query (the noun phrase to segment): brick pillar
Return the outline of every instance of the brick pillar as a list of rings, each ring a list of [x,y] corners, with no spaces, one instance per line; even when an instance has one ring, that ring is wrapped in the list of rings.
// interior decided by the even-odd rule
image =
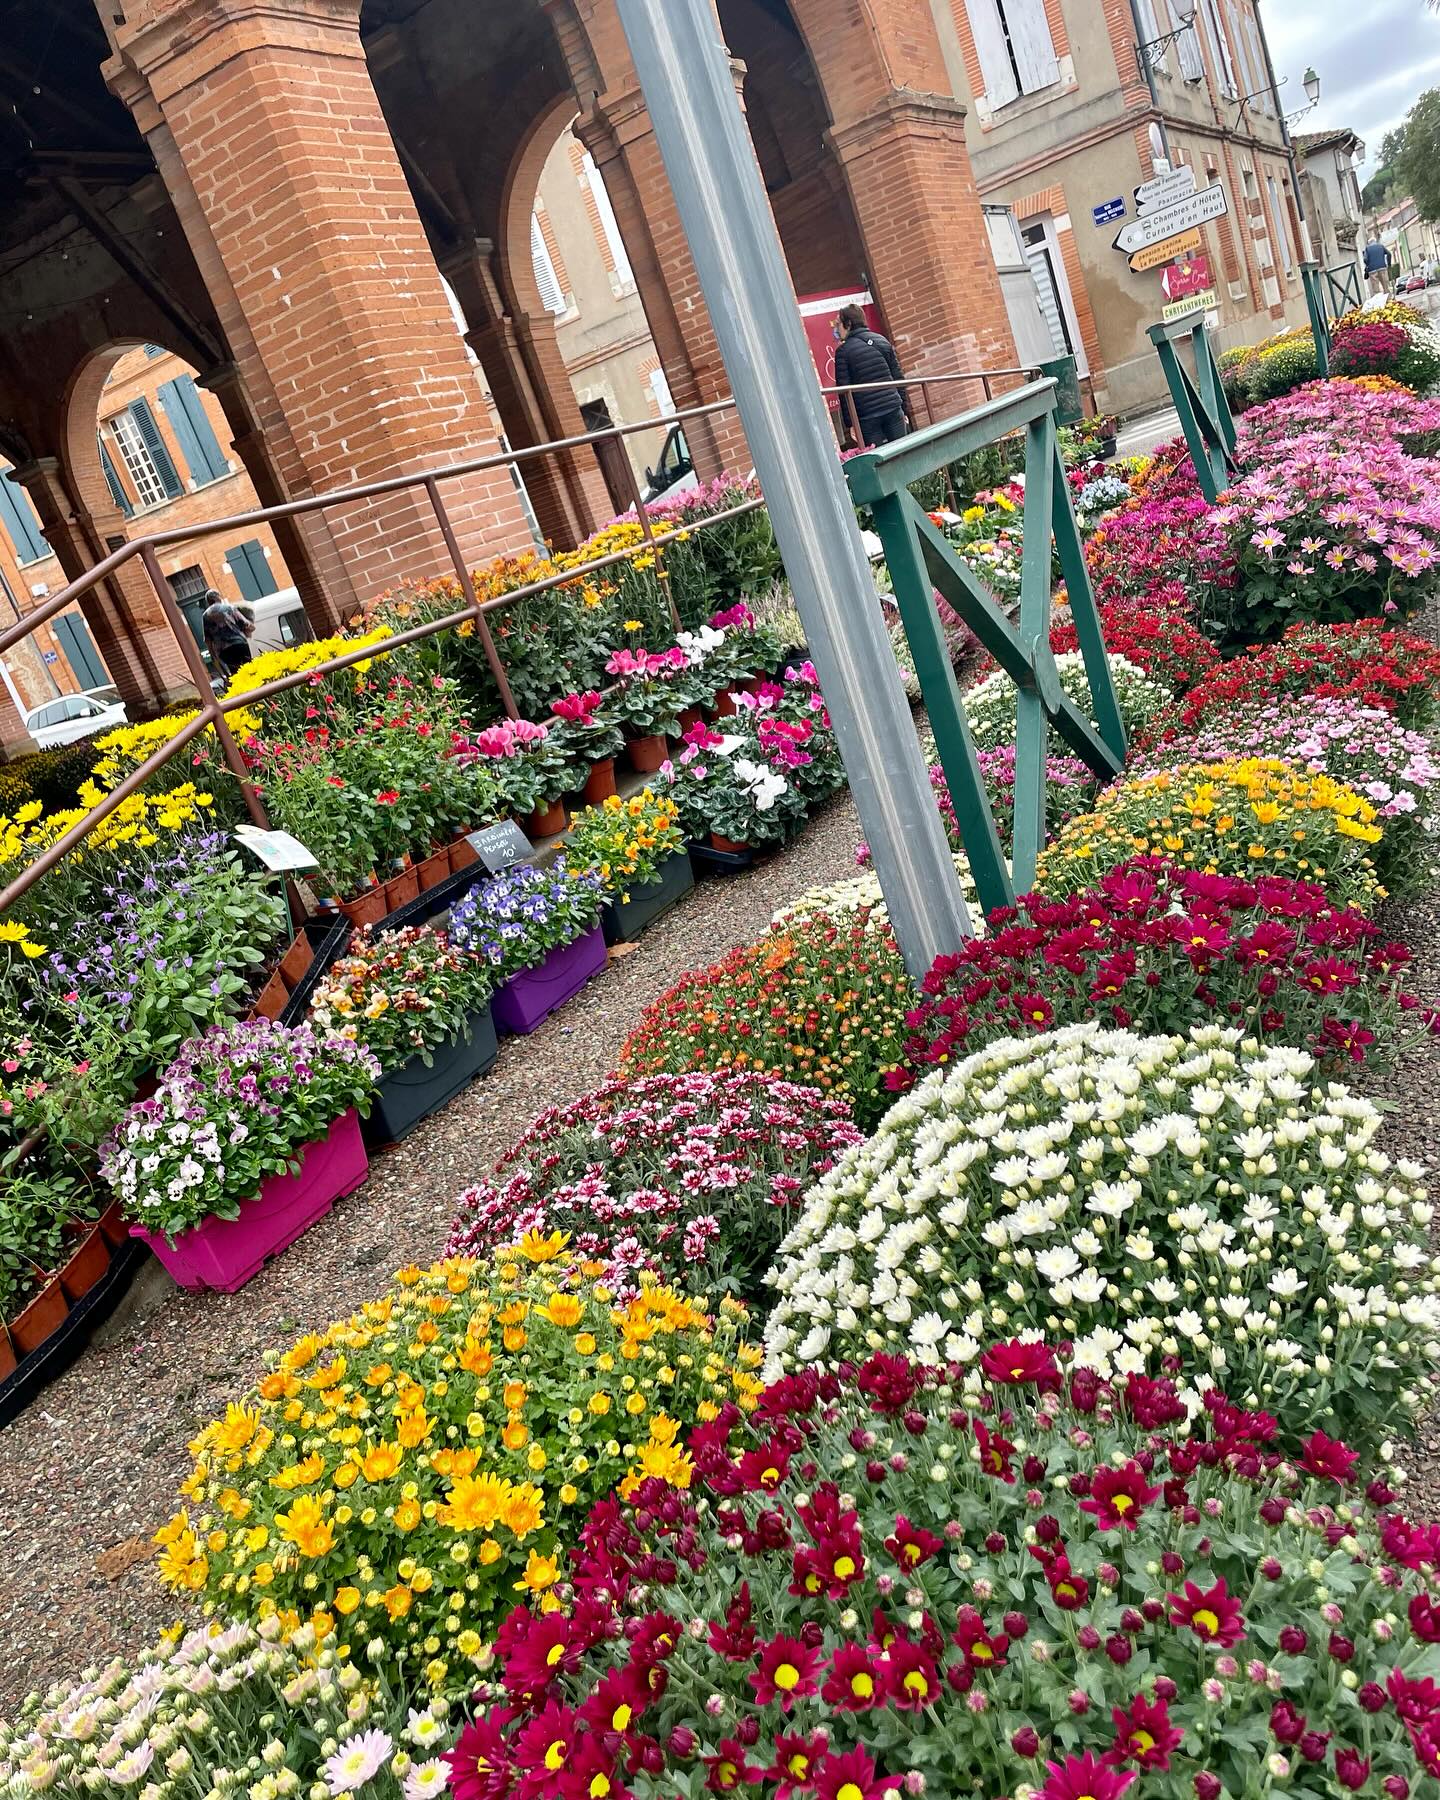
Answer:
[[[199,381],[219,398],[230,431],[232,448],[248,474],[261,508],[284,504],[292,497],[284,489],[269,445],[256,420],[237,365],[228,362],[206,372]],[[325,584],[320,569],[314,532],[326,530],[321,514],[272,521],[271,528],[303,604],[308,621],[318,637],[331,634],[343,625],[351,610],[343,605],[344,595]]]
[[[195,695],[180,649],[140,561],[135,557],[80,597],[78,604],[133,721],[150,717],[175,700]],[[25,487],[39,517],[44,536],[60,563],[67,582],[74,582],[129,539],[127,523],[117,507],[86,508],[69,492],[58,459],[44,456],[14,469],[15,478]]]
[[[491,455],[498,448],[369,75],[359,33],[360,0],[194,0],[139,0],[111,30],[116,52],[104,71],[110,86],[133,110],[170,190],[274,455],[277,478],[296,497]],[[330,513],[328,531],[357,598],[369,597],[400,579],[448,571],[450,561],[423,491],[411,490]],[[530,541],[512,483],[503,468],[446,482],[441,488],[464,553],[473,562]]]
[[[31,753],[37,747],[27,733],[24,723],[5,682],[0,679],[0,763]]]
[[[820,0],[792,0],[791,9],[810,49],[833,121],[828,139],[843,169],[865,249],[869,277],[906,374],[917,377],[1016,364],[1013,338],[965,143],[963,107],[953,96],[929,0]],[[979,386],[949,384],[931,391],[935,414],[940,416],[981,399]]]
[[[516,449],[584,434],[585,427],[560,348],[555,321],[551,315],[508,311],[491,267],[493,244],[483,237],[444,262],[444,269],[467,320],[466,339],[478,358],[511,448]],[[522,477],[546,541],[563,549],[577,546],[611,516],[613,510],[594,453],[584,450],[552,453],[520,464]]]

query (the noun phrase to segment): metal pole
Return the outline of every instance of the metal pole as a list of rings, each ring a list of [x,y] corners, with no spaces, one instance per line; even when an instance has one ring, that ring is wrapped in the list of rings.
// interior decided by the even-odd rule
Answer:
[[[432,475],[425,477],[425,486],[464,597],[471,610],[471,616],[506,716],[514,721],[519,716],[508,679],[487,619],[479,604],[471,575],[456,539],[450,519],[441,499],[436,478]]]
[[[919,980],[939,954],[956,952],[972,932],[846,487],[753,148],[745,126],[712,0],[617,0],[621,20],[792,587],[898,943],[911,976]]]

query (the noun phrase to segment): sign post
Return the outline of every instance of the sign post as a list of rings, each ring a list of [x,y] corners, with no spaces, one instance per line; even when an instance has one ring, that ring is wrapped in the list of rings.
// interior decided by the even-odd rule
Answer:
[[[923,977],[938,954],[958,951],[972,930],[894,658],[761,176],[736,93],[732,64],[721,39],[713,0],[617,0],[617,7],[816,667],[899,947],[912,978]]]

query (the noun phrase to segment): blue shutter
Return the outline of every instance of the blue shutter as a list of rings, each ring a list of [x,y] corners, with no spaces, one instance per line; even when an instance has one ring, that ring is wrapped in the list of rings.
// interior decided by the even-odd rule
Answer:
[[[105,479],[113,500],[126,518],[133,517],[134,507],[120,480],[107,448],[97,432],[97,443]]]
[[[128,409],[145,444],[168,498],[175,498],[185,492],[147,401],[142,398],[133,402]]]
[[[176,434],[196,486],[222,478],[230,472],[228,459],[223,452],[211,424],[193,376],[184,375],[162,384],[158,390],[159,401]]]
[[[82,616],[63,612],[53,620],[53,628],[74,673],[82,688],[91,689],[108,684],[110,677],[98,654],[88,626]]]
[[[226,551],[226,561],[245,601],[254,602],[278,591],[278,585],[270,571],[270,566],[259,540],[249,540]]]
[[[14,545],[19,562],[23,564],[42,559],[51,554],[50,548],[42,533],[38,518],[22,485],[16,481],[11,470],[0,471],[0,517]]]

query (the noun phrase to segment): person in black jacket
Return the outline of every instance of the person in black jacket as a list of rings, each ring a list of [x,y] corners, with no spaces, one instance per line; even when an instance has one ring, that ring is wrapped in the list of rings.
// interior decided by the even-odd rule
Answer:
[[[837,315],[844,335],[835,356],[835,383],[840,387],[885,381],[900,382],[902,377],[895,351],[886,338],[869,328],[860,305],[850,304]],[[850,405],[852,400],[864,443],[871,446],[881,445],[907,435],[912,423],[906,390],[900,386],[870,389],[842,398],[842,416],[848,424],[851,420]]]

